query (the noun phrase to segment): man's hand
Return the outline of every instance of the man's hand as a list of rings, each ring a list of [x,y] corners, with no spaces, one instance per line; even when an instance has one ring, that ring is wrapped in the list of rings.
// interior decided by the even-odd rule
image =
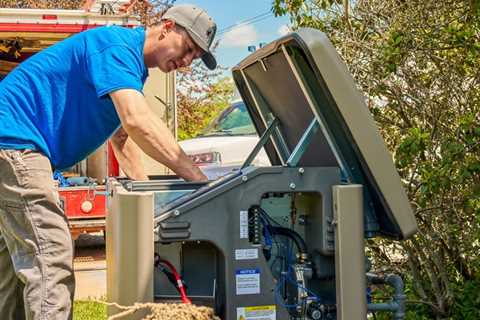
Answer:
[[[132,89],[121,89],[114,92],[110,93],[111,97],[121,121],[123,128],[130,138],[146,153],[151,157],[165,165],[175,172],[179,176],[188,181],[205,181],[209,179],[202,173],[200,169],[194,166],[192,162],[186,155],[180,147],[166,125],[155,116],[149,107],[145,99],[141,93]]]

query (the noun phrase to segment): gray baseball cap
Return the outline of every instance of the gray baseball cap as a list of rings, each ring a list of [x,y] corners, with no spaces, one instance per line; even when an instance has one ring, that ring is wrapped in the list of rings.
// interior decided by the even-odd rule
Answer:
[[[217,64],[216,60],[210,50],[210,47],[214,39],[217,27],[215,23],[210,16],[209,17],[206,11],[193,5],[183,4],[181,5],[175,5],[167,10],[162,17],[162,20],[173,20],[177,24],[185,29],[192,39],[204,52],[201,58],[207,67],[212,70],[216,68]]]

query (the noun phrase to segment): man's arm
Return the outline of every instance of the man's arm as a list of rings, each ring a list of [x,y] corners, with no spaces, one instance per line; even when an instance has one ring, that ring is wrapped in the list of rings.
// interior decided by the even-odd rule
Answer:
[[[110,139],[115,155],[119,163],[120,167],[125,173],[129,178],[136,180],[148,180],[148,177],[145,173],[144,168],[140,154],[140,150],[138,146],[129,138],[127,132],[121,127]]]
[[[202,181],[207,179],[200,169],[194,166],[192,162],[186,155],[180,147],[166,125],[155,116],[149,107],[145,99],[141,93],[132,89],[120,89],[110,94],[122,124],[123,128],[126,132],[141,149],[151,157],[165,165],[175,172],[178,175],[188,181]]]

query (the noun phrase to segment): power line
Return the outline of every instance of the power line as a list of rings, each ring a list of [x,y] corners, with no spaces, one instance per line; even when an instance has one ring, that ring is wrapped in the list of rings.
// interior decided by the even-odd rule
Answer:
[[[266,11],[256,16],[245,19],[240,21],[236,23],[226,27],[219,30],[219,32],[224,32],[226,30],[236,26],[236,25],[245,23],[251,20],[253,20],[257,18],[271,13],[270,11]]]
[[[218,42],[222,41],[227,34],[227,32],[234,30],[237,28],[238,28],[249,25],[260,22],[269,18],[271,17],[269,16],[268,16],[255,20],[251,21],[251,22],[240,25],[235,26],[237,27],[232,28],[226,32],[224,32],[217,37],[216,40]]]
[[[254,20],[250,21],[250,22],[239,25],[234,25],[236,26],[232,28],[225,32],[224,32],[217,37],[216,39],[217,43],[223,41],[224,37],[226,36],[228,32],[244,26],[252,25],[252,24],[260,22],[267,19],[271,17],[270,14],[269,16],[265,16],[261,18]]]
[[[225,28],[224,28],[217,33],[222,34],[223,34],[234,29],[247,25],[252,24],[265,19],[268,18],[273,15],[272,13],[268,12],[262,14],[235,24],[229,26]]]
[[[268,18],[273,15],[273,13],[269,11],[263,13],[253,17],[244,20],[237,23],[221,29],[222,30],[219,30],[217,34],[220,35],[237,28],[243,26],[259,22]]]

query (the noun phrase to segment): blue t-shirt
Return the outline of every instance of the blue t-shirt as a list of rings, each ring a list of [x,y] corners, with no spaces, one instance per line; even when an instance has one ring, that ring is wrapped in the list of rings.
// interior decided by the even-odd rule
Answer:
[[[134,89],[142,92],[148,71],[144,63],[143,50],[146,31],[142,28],[131,29],[115,26],[97,28],[80,33],[56,44],[36,54],[22,63],[5,77],[0,83],[0,149],[30,149],[37,150],[45,154],[56,169],[63,169],[71,166],[86,157],[107,140],[120,127],[120,121],[113,104],[108,94],[119,89]]]

